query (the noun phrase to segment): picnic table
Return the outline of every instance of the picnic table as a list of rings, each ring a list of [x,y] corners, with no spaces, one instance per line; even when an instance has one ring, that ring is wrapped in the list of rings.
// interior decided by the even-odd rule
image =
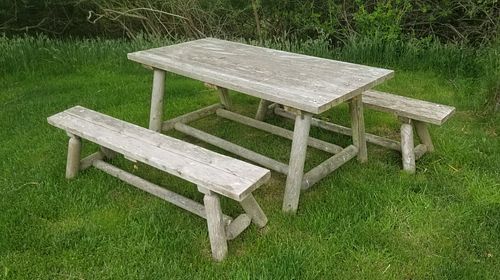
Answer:
[[[301,189],[309,187],[329,174],[349,160],[357,156],[358,161],[363,162],[367,160],[367,156],[363,110],[362,93],[394,75],[393,71],[385,69],[297,54],[211,38],[207,38],[158,48],[129,53],[128,58],[154,70],[149,128],[158,132],[174,129],[195,137],[273,170],[287,175],[283,204],[283,212],[297,212]],[[212,114],[248,125],[292,140],[289,164],[285,164],[190,126],[188,123]],[[171,72],[208,83],[216,86],[220,93],[221,103],[209,106],[166,121],[162,121],[165,80],[165,72]],[[349,102],[352,133],[352,144],[344,148],[332,143],[309,137],[312,115],[322,113],[343,102]],[[232,90],[262,99],[255,120],[233,111],[227,90]],[[295,123],[292,131],[261,121],[267,109],[278,104],[286,111],[294,115]],[[304,174],[304,165],[308,145],[332,154],[331,157]]]

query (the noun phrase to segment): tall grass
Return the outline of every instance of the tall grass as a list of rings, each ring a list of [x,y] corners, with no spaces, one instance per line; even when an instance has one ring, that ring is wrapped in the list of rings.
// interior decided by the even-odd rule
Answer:
[[[476,99],[474,109],[483,110],[499,91],[500,61],[500,41],[480,48],[473,48],[458,44],[444,44],[432,39],[387,42],[381,39],[370,38],[354,39],[348,40],[343,47],[332,47],[326,39],[315,39],[296,41],[277,38],[263,41],[261,45],[266,47],[310,55],[389,68],[397,70],[418,71],[431,71],[452,81],[458,78],[473,79],[476,89],[472,98]],[[77,71],[80,66],[96,63],[104,63],[115,64],[117,69],[129,69],[135,65],[126,61],[126,53],[138,50],[167,45],[189,39],[174,39],[146,36],[138,36],[135,40],[117,39],[69,39],[65,40],[51,39],[43,35],[35,37],[26,36],[14,38],[0,37],[0,74],[4,75],[15,74],[21,72],[25,75],[42,75],[41,71],[54,74],[61,74]],[[247,41],[247,43],[258,45],[258,41]]]

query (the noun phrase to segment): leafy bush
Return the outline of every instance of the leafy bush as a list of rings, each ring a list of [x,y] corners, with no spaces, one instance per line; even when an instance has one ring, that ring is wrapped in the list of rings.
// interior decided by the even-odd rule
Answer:
[[[353,37],[378,37],[391,41],[412,38],[425,38],[431,36],[445,42],[460,42],[478,44],[494,41],[498,36],[500,16],[500,7],[497,0],[487,0],[473,1],[468,0],[432,1],[389,0],[385,1],[367,0],[346,1],[334,0],[282,0],[270,1],[248,0],[216,0],[212,1],[190,0],[42,0],[0,2],[0,29],[9,34],[15,34],[29,32],[50,34],[54,36],[93,36],[98,35],[110,37],[135,37],[142,33],[156,36],[161,35],[173,38],[184,37],[203,37],[210,36],[253,39],[261,37],[269,39],[278,37],[291,39],[326,38],[334,45],[341,45]]]

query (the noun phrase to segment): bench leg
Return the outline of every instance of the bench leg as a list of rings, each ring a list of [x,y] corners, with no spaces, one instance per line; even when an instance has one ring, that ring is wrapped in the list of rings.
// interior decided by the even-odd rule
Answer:
[[[225,229],[222,212],[220,204],[219,198],[214,192],[210,192],[205,194],[204,198],[204,202],[205,208],[208,227],[209,236],[213,258],[218,261],[222,261],[225,257],[228,250]]]
[[[149,129],[159,132],[161,131],[163,110],[164,89],[165,81],[165,73],[163,70],[155,69],[154,68],[153,84],[151,102]]]
[[[353,145],[358,148],[358,155],[357,157],[359,162],[365,162],[368,160],[367,149],[364,120],[363,110],[362,95],[357,96],[352,98],[349,103],[349,107],[351,115],[352,126],[352,135]]]
[[[422,144],[424,144],[427,148],[427,152],[431,152],[434,151],[434,147],[431,138],[428,128],[427,124],[423,122],[413,120],[417,134]]]
[[[296,116],[295,121],[293,138],[289,164],[289,170],[286,183],[284,198],[282,209],[285,212],[296,213],[298,206],[303,176],[303,172],[307,148],[307,144],[311,122],[312,116],[310,113],[300,112]]]
[[[410,119],[406,122],[402,123],[401,128],[401,146],[402,158],[403,170],[409,173],[415,173],[415,168],[416,170],[415,163],[414,143],[413,134],[413,127]]]
[[[240,202],[241,205],[244,210],[250,217],[253,223],[259,227],[260,228],[264,227],[267,224],[268,220],[265,214],[256,200],[252,194],[249,194],[245,199]]]
[[[261,99],[255,116],[255,119],[260,121],[264,121],[267,115],[269,104],[270,106],[272,102],[264,99]]]
[[[69,137],[68,148],[67,158],[66,173],[66,177],[67,179],[71,179],[75,177],[78,173],[80,167],[81,145],[81,141],[80,137],[76,136],[77,135],[68,134],[70,138]]]
[[[225,107],[224,108],[231,111],[233,106],[232,107],[232,102],[229,95],[228,90],[227,88],[219,87],[217,85],[217,87],[219,94],[221,104]]]

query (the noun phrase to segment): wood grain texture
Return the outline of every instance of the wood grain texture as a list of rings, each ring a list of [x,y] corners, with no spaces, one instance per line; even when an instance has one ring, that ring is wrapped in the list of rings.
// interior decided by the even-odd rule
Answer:
[[[182,178],[196,184],[200,184],[219,194],[241,201],[246,195],[268,180],[270,176],[270,171],[266,169],[235,159],[208,150],[159,133],[116,119],[82,107],[76,106],[48,118],[49,123],[64,130],[122,154],[126,156]]]
[[[259,227],[260,228],[264,227],[267,223],[268,221],[267,217],[256,200],[252,194],[249,194],[245,199],[240,202],[240,203],[242,207],[245,211],[251,218],[253,223]]]
[[[349,63],[258,47],[211,38],[207,38],[169,46],[141,51],[127,54],[129,59],[156,68],[175,73],[274,102],[316,114],[323,112],[336,105],[353,97],[393,76],[393,71],[379,68]]]
[[[453,107],[430,102],[392,94],[373,90],[368,90],[363,93],[363,103],[368,107],[377,110],[396,114],[396,115],[432,124],[441,125],[454,113],[455,108]]]

